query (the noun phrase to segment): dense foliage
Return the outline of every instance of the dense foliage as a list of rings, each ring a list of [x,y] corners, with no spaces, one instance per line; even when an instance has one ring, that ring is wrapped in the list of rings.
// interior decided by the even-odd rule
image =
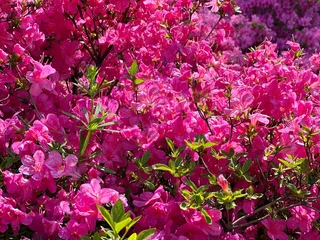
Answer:
[[[198,240],[203,239],[320,239],[319,200],[320,155],[320,0],[210,0],[0,0],[0,239],[127,239],[131,240],[154,239]]]

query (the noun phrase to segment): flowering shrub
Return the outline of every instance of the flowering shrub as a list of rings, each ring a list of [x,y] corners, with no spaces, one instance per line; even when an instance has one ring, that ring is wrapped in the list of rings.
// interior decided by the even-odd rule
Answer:
[[[319,27],[319,1],[255,1],[127,0],[60,0],[8,1],[0,0],[0,160],[0,237],[6,239],[180,239],[297,239],[320,238],[319,210],[320,144],[320,58],[318,37]]]

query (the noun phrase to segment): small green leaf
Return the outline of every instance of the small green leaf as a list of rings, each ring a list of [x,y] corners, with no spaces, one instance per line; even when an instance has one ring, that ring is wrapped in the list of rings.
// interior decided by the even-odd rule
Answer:
[[[148,229],[143,231],[138,234],[137,239],[138,240],[146,240],[154,234],[156,230],[155,228],[151,228],[153,229]]]
[[[136,78],[138,79],[134,79],[133,81],[135,85],[139,85],[143,83],[145,80],[146,79]]]
[[[96,232],[93,237],[93,240],[100,240],[101,238],[100,234],[97,232]]]
[[[91,240],[91,238],[87,236],[81,236],[81,240]]]
[[[175,149],[174,144],[172,140],[168,138],[165,138],[166,141],[171,151],[171,152],[175,152]]]
[[[183,210],[187,210],[189,205],[185,202],[181,202],[180,204],[180,208]]]
[[[247,173],[252,163],[252,160],[250,159],[248,159],[244,164],[242,167],[242,171],[244,174]]]
[[[131,235],[130,236],[127,240],[137,240],[137,235],[138,234],[134,233]]]
[[[170,168],[170,170],[171,168],[173,172],[175,172],[175,168],[176,169],[174,161],[170,159],[168,163],[168,164]]]
[[[212,147],[218,144],[217,143],[217,142],[208,142],[204,144],[204,148],[206,148],[204,149]]]
[[[178,168],[180,165],[182,161],[182,158],[180,157],[178,157],[175,162],[175,168]]]
[[[197,191],[197,187],[196,186],[190,179],[186,178],[185,181],[185,182],[187,185],[188,186],[194,191]]]
[[[95,82],[95,79],[99,71],[96,66],[91,66],[87,67],[87,70],[85,76],[87,77],[91,84]]]
[[[262,198],[264,195],[261,193],[255,193],[257,194],[252,194],[254,195],[250,196],[250,199],[256,200],[254,199]]]
[[[243,175],[244,179],[248,182],[252,182],[252,178],[248,173]]]
[[[115,225],[115,229],[116,233],[120,233],[120,231],[126,227],[131,221],[133,219],[129,218],[126,218],[128,219],[125,219],[121,221],[116,223]]]
[[[162,164],[154,164],[156,165],[152,165],[152,168],[155,170],[159,170],[173,172],[171,168],[166,165]]]
[[[212,224],[212,220],[210,216],[206,210],[202,208],[200,210],[202,214],[205,218],[206,221],[209,225]]]
[[[79,121],[85,126],[86,126],[86,123],[78,117],[76,115],[72,114],[71,114],[67,112],[62,111],[62,113],[69,117],[73,118]]]
[[[126,212],[121,218],[120,221],[122,221],[128,218],[130,218],[130,212]]]
[[[151,182],[146,180],[145,182],[144,180],[144,185],[150,189],[151,190],[155,190],[155,185]]]
[[[111,210],[111,216],[114,222],[119,222],[122,217],[124,214],[124,207],[122,201],[119,199],[114,205]]]
[[[252,195],[254,194],[254,190],[252,186],[249,186],[246,190],[247,194],[251,196]]]
[[[101,206],[97,205],[97,207],[102,216],[112,229],[114,230],[115,226],[115,224],[111,216],[111,215],[108,210],[107,210]]]
[[[94,167],[96,168],[107,173],[115,175],[117,174],[115,171],[105,167],[97,165],[89,164],[86,165]]]
[[[132,66],[128,69],[128,73],[129,73],[131,77],[134,77],[136,74],[138,70],[138,64],[136,60],[134,60],[131,65]]]
[[[147,163],[150,157],[151,152],[150,151],[149,149],[147,152],[145,152],[140,161],[143,167],[144,166],[147,164]]]
[[[131,221],[126,227],[127,231],[128,230],[134,226],[141,218],[141,216],[139,216],[135,218],[131,220]]]

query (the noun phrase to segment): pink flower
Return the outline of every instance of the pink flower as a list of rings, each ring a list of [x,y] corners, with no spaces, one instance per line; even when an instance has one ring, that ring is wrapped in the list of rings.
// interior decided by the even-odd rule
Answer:
[[[295,42],[289,41],[287,41],[286,44],[289,45],[293,52],[298,52],[300,49],[301,51],[300,44]]]
[[[23,164],[19,169],[20,172],[26,175],[31,176],[32,176],[32,178],[36,180],[40,180],[43,178],[44,174],[44,163],[45,157],[44,153],[40,150],[38,150],[34,153],[33,157],[29,155],[24,156],[21,160],[22,164]]]
[[[57,71],[49,65],[44,65],[44,66],[40,63],[36,61],[32,61],[32,62],[34,66],[34,70],[31,72],[32,71],[27,72],[26,77],[32,84],[30,91],[31,95],[37,96],[41,93],[42,89],[47,89],[45,90],[52,91],[53,89],[52,82],[46,78]]]
[[[57,151],[53,151],[51,152],[50,152],[47,160],[45,164],[50,170],[51,175],[55,178],[60,178],[63,176],[70,175],[68,174],[72,173],[73,169],[76,165],[78,161],[78,159],[75,155],[71,154],[69,155],[64,159],[62,159],[61,155]]]
[[[34,141],[37,140],[45,151],[46,150],[48,149],[48,143],[52,141],[53,140],[47,127],[41,122],[39,120],[35,120],[32,127],[26,132],[25,136],[25,140],[30,140]]]
[[[267,229],[268,231],[267,233],[269,237],[273,240],[279,239],[280,240],[287,240],[288,238],[288,237],[283,231],[286,227],[286,221],[284,220],[274,220],[269,217],[261,222]]]
[[[312,222],[317,220],[319,217],[319,213],[316,211],[310,208],[302,206],[293,207],[290,211],[292,215],[292,217],[287,220],[287,226],[292,229],[295,229],[299,227],[300,231],[304,233],[311,231],[312,227]]]
[[[80,223],[73,219],[69,221],[65,227],[60,229],[59,233],[59,237],[63,238],[61,239],[65,239],[76,240],[81,239],[80,237],[88,234],[89,229],[86,223]]]
[[[253,113],[255,114],[250,115],[251,124],[254,126],[256,126],[258,122],[265,124],[268,124],[269,123],[268,116],[263,114],[257,113]]]
[[[18,233],[20,229],[20,224],[29,225],[32,223],[32,216],[31,216],[26,213],[21,211],[21,210],[14,208],[11,206],[7,212],[5,214],[7,218],[11,225],[13,232],[15,235],[18,234]]]
[[[113,206],[117,200],[121,199],[125,206],[127,205],[125,197],[121,195],[115,190],[107,188],[101,188],[99,179],[93,179],[89,182],[91,183],[83,184],[80,187],[80,192],[77,194],[76,199],[76,204],[79,211],[84,212],[91,210],[95,210],[96,209],[95,204],[102,205],[102,204],[111,203]]]
[[[214,12],[218,12],[219,8],[218,7],[218,0],[212,0],[210,1],[205,3],[205,7],[209,7],[207,8],[211,7],[211,11]]]
[[[221,219],[222,215],[221,211],[215,209],[209,210],[207,210],[207,212],[210,216],[212,220],[212,223],[210,224],[207,223],[204,217],[200,211],[193,209],[189,209],[187,210],[182,212],[183,215],[188,223],[193,224],[200,227],[201,231],[207,235],[213,236],[217,236],[221,234],[222,230],[220,225],[216,222]]]

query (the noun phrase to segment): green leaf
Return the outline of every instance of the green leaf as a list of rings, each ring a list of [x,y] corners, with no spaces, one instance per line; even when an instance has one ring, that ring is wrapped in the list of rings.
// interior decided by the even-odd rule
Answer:
[[[98,103],[95,108],[94,117],[96,118],[100,112],[101,111],[101,107],[100,103]]]
[[[148,229],[143,231],[138,234],[137,239],[138,240],[145,240],[152,236],[155,232],[157,230],[154,228],[150,229]]]
[[[76,115],[72,114],[71,114],[67,112],[62,111],[63,115],[64,113],[65,115],[75,119],[79,121],[85,126],[86,126],[86,123],[78,117]]]
[[[136,78],[138,79],[134,79],[133,81],[135,85],[139,85],[143,83],[145,80],[146,79]]]
[[[145,182],[144,180],[144,185],[150,189],[151,190],[155,190],[155,185],[151,182],[146,180]]]
[[[171,170],[172,168],[172,172],[175,172],[176,167],[175,169],[175,164],[173,160],[170,159],[168,163],[168,164],[170,168]]]
[[[144,166],[147,164],[147,163],[150,157],[151,152],[150,151],[149,149],[147,152],[145,152],[140,161],[143,167]]]
[[[155,170],[169,171],[169,172],[173,173],[172,169],[166,165],[162,164],[154,164],[156,165],[152,165],[152,168]]]
[[[115,225],[115,229],[116,233],[120,233],[120,231],[126,227],[131,221],[133,219],[129,218],[126,218],[128,219],[125,219],[121,221],[116,223]]]
[[[134,233],[126,240],[137,240],[137,235],[138,234]]]
[[[279,159],[279,161],[287,167],[290,168],[290,169],[295,167],[296,166],[292,163],[282,159]]]
[[[181,202],[180,204],[180,208],[183,210],[187,210],[189,206],[189,204],[185,202]]]
[[[174,144],[172,140],[168,138],[165,138],[166,141],[171,151],[171,152],[175,152],[175,149]]]
[[[97,205],[97,207],[99,211],[104,219],[114,231],[115,225],[115,224],[111,216],[111,215],[108,210],[107,210],[101,206]]]
[[[183,189],[180,191],[182,196],[187,200],[189,200],[189,199],[191,196],[191,192],[185,189]]]
[[[190,179],[186,178],[185,181],[185,182],[187,185],[188,186],[194,191],[197,191],[197,187],[196,186]]]
[[[96,168],[107,173],[115,175],[117,174],[115,171],[105,167],[97,165],[89,164],[86,165],[94,167]]]
[[[200,210],[202,214],[205,218],[206,221],[209,225],[212,224],[212,220],[210,216],[206,210],[202,208]]]
[[[91,238],[87,236],[83,236],[82,235],[81,240],[91,240]]]
[[[100,234],[97,232],[96,232],[93,237],[93,240],[100,240],[101,238]]]
[[[111,216],[114,222],[119,222],[122,217],[124,214],[124,207],[122,201],[119,199],[114,205],[111,210]]]
[[[250,159],[248,159],[244,164],[242,167],[242,171],[244,174],[247,173],[252,163],[252,160]]]
[[[218,144],[217,143],[217,142],[208,142],[204,144],[204,148],[206,148],[204,149],[212,147]]]
[[[128,69],[128,73],[129,73],[131,77],[134,77],[136,74],[138,70],[138,64],[136,60],[134,60],[131,65],[132,66]]]
[[[247,194],[251,196],[252,195],[254,194],[254,190],[252,186],[249,186],[246,190]]]
[[[248,173],[243,175],[244,179],[248,182],[252,182],[252,178]]]
[[[141,216],[139,216],[135,218],[131,220],[131,221],[126,227],[127,231],[128,230],[134,226],[141,218]]]
[[[99,71],[96,66],[91,66],[87,67],[87,70],[85,76],[87,77],[91,84],[95,82],[95,79]]]
[[[265,195],[261,193],[255,193],[257,194],[252,194],[254,195],[250,196],[250,199],[256,200],[255,199],[261,198]]]
[[[182,161],[182,158],[180,157],[178,157],[175,162],[175,168],[178,168],[180,165]]]
[[[126,212],[121,218],[120,221],[122,221],[128,218],[130,218],[130,212]]]

